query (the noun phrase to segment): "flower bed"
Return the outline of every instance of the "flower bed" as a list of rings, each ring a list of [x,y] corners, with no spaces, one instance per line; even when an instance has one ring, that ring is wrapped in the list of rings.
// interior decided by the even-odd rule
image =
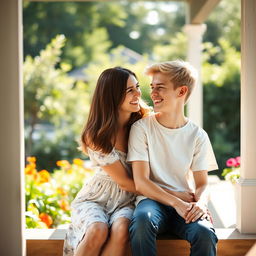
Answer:
[[[70,204],[83,185],[85,179],[86,179],[93,175],[93,171],[89,168],[84,167],[84,161],[80,159],[74,159],[72,164],[65,160],[58,161],[57,164],[58,168],[52,174],[45,170],[37,171],[36,166],[36,157],[28,157],[26,162],[28,162],[25,168],[25,178],[26,186],[25,184],[26,200],[26,228],[55,228],[59,226],[70,222]]]

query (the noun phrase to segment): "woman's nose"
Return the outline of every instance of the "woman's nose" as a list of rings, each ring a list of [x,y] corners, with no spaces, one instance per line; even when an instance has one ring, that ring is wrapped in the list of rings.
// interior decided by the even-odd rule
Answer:
[[[141,96],[141,91],[139,87],[136,91],[136,95],[138,96]]]

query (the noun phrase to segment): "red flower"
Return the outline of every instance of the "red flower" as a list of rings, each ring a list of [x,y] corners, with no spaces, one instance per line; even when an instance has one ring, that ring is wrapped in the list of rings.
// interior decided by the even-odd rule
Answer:
[[[226,165],[229,167],[235,167],[237,164],[237,160],[235,158],[231,158],[226,161]]]
[[[241,159],[240,156],[238,156],[235,158],[237,163],[236,162],[236,167],[239,167],[241,163]]]

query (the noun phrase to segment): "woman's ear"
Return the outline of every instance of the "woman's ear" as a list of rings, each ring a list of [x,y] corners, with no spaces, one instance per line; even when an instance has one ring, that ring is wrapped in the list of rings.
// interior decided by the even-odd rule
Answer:
[[[181,97],[185,95],[186,95],[186,94],[188,91],[188,87],[186,86],[181,86],[180,88],[179,86],[179,91],[178,96]]]

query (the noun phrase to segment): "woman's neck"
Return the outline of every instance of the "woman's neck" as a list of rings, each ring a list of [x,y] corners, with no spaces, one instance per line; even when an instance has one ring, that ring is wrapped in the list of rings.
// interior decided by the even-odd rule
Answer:
[[[130,117],[131,117],[131,113],[126,112],[128,113],[121,112],[123,113],[121,113],[119,112],[118,127],[118,129],[126,129],[126,126],[129,121]]]

